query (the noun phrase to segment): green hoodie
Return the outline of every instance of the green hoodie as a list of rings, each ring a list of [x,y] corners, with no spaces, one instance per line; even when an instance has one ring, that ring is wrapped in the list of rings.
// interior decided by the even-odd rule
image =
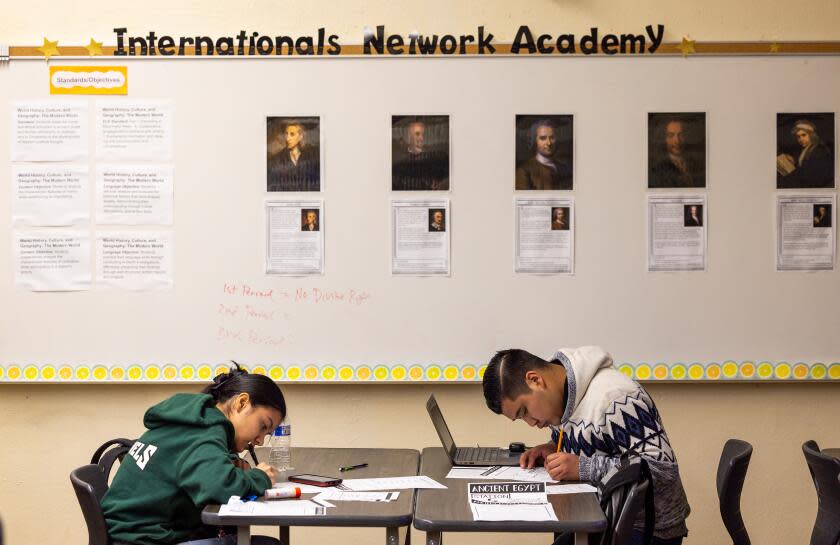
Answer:
[[[226,503],[232,495],[262,494],[272,484],[264,471],[239,469],[233,465],[234,429],[229,420],[217,409],[211,396],[204,394],[178,394],[148,409],[143,422],[148,429],[134,444],[122,462],[110,488],[101,501],[111,539],[144,545],[168,545],[186,540],[202,526],[200,515],[204,505]]]

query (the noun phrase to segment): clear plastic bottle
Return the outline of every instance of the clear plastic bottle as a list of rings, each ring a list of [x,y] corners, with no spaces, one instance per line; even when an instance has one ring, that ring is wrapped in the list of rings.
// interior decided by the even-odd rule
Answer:
[[[269,445],[269,465],[280,471],[285,471],[292,468],[291,461],[291,423],[287,417],[274,431],[269,438],[268,447]]]

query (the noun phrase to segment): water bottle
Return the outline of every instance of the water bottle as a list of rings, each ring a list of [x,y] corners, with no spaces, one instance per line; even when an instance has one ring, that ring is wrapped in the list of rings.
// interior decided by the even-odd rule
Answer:
[[[268,442],[269,450],[269,459],[267,463],[279,471],[285,471],[291,468],[291,425],[288,416],[274,431],[270,437]]]

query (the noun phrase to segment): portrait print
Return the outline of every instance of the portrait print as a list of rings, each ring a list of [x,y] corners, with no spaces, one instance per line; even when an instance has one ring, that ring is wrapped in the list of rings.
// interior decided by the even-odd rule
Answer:
[[[684,113],[648,113],[648,188],[706,188],[706,125],[704,112]]]
[[[703,205],[684,205],[684,227],[703,227]]]
[[[830,228],[832,225],[832,204],[814,204],[813,209],[814,216],[813,225],[816,228]]]
[[[391,154],[392,181],[391,185],[392,191],[439,191],[450,190],[450,154],[449,115],[401,115],[392,117]]]
[[[446,222],[445,209],[437,208],[433,208],[428,210],[429,218],[428,228],[429,232],[446,232]]]
[[[300,192],[321,190],[320,125],[319,117],[267,117],[267,192]]]
[[[320,209],[301,209],[301,231],[308,231],[315,232],[320,230]]]
[[[833,113],[778,113],[777,118],[777,145],[776,164],[778,189],[795,188],[835,188],[834,174],[835,162],[833,155],[835,122]]]
[[[515,178],[515,190],[573,190],[573,115],[516,115],[516,131],[515,154],[516,159]]]
[[[569,207],[551,207],[551,231],[560,230],[569,230]]]

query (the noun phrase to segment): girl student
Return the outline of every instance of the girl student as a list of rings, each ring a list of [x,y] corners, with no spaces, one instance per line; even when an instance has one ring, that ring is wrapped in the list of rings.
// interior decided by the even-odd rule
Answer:
[[[122,462],[110,488],[101,501],[109,535],[115,545],[232,545],[236,543],[236,535],[227,535],[215,527],[203,526],[200,516],[205,504],[226,504],[231,496],[262,495],[276,480],[275,470],[263,462],[252,469],[235,454],[245,450],[249,443],[260,445],[265,436],[277,427],[286,416],[286,404],[280,388],[268,377],[249,373],[234,362],[229,372],[220,374],[200,393],[179,393],[153,406],[145,413],[144,424],[148,429],[134,444]],[[279,545],[280,541],[264,536],[254,536],[250,542],[261,545]]]

